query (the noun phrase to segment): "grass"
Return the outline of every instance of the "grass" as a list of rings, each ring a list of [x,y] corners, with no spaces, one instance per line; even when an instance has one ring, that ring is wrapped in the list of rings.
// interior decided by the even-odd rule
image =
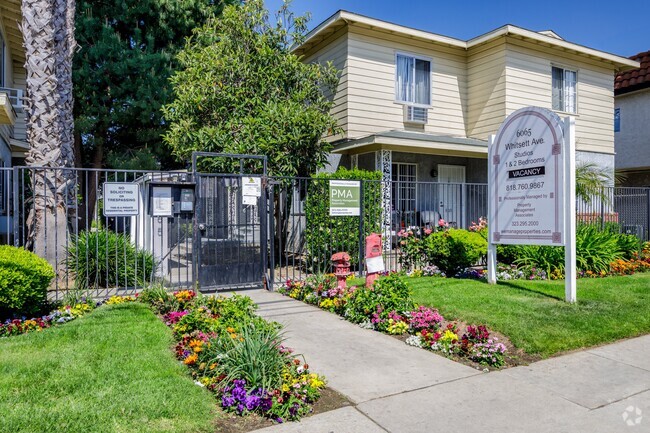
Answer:
[[[500,282],[495,287],[476,280],[433,278],[410,278],[406,281],[412,289],[414,299],[417,303],[437,308],[447,318],[477,324],[484,324],[509,337],[513,344],[529,353],[547,357],[559,352],[587,347],[645,334],[650,332],[650,274],[636,274],[636,275],[595,279],[579,279],[577,289],[578,303],[573,305],[564,302],[564,281],[516,281]]]
[[[105,306],[88,315],[63,326],[39,332],[0,340],[0,432],[206,432],[215,430],[215,401],[208,391],[195,385],[182,366],[175,360],[170,347],[173,341],[169,329],[144,306],[139,304],[124,304],[115,306]]]

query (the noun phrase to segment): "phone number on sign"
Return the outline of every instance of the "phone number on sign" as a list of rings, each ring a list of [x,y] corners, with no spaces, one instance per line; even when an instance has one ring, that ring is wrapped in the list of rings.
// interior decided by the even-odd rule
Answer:
[[[539,189],[544,187],[544,183],[545,182],[541,181],[540,182],[520,183],[518,184],[506,185],[506,191],[515,191],[524,190]]]
[[[539,225],[539,221],[513,221],[511,225],[514,226],[537,226]]]

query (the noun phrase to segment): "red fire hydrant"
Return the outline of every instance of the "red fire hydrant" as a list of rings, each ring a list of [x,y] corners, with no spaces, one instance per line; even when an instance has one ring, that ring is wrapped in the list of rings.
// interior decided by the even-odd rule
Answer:
[[[366,275],[366,287],[370,288],[378,277],[380,272],[384,272],[384,264],[382,254],[382,237],[380,234],[372,233],[366,237],[365,251]]]
[[[335,272],[335,275],[337,279],[339,289],[345,289],[347,286],[347,278],[350,274],[350,257],[348,253],[343,252],[339,252],[334,254],[331,258]]]

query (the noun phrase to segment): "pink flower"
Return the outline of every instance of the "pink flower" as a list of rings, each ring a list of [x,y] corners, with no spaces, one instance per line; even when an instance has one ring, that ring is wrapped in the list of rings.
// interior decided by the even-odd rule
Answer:
[[[424,229],[425,236],[426,235],[428,235],[432,233],[432,230],[428,228]]]
[[[440,227],[444,227],[448,226],[448,224],[445,220],[441,218],[438,223],[438,224]]]

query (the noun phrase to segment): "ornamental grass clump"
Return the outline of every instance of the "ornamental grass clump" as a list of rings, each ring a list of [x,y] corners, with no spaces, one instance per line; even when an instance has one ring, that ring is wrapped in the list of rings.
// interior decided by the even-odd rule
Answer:
[[[203,297],[191,291],[179,291],[172,294],[156,289],[149,289],[139,296],[139,300],[151,306],[172,329],[177,342],[174,349],[177,358],[190,372],[196,383],[215,393],[223,410],[244,416],[253,413],[278,421],[297,420],[311,411],[312,405],[319,397],[325,385],[325,379],[309,370],[309,366],[301,359],[292,354],[292,350],[284,347],[281,326],[275,322],[268,322],[255,314],[256,306],[249,297],[238,295],[227,297]],[[178,310],[169,310],[169,306],[175,306]]]
[[[85,290],[91,287],[114,288],[143,287],[152,281],[156,267],[153,254],[145,250],[139,249],[133,244],[127,235],[113,232],[107,229],[100,229],[91,231],[83,231],[77,235],[72,237],[71,242],[67,249],[65,263],[70,274],[75,280],[75,288]]]

